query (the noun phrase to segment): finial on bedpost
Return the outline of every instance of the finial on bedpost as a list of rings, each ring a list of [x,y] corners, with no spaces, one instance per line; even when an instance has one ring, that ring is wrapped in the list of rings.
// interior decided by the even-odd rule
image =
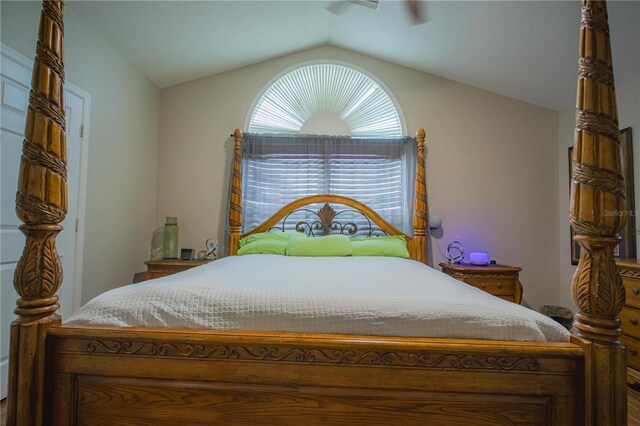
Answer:
[[[572,295],[578,307],[574,324],[578,331],[578,336],[584,343],[586,361],[595,367],[588,369],[597,373],[585,377],[585,424],[612,425],[626,425],[626,370],[625,350],[619,339],[621,333],[619,315],[625,301],[625,290],[614,260],[613,248],[621,241],[618,235],[625,225],[625,187],[620,145],[606,3],[602,1],[583,0],[580,34],[577,108],[572,170],[571,212],[570,219],[576,233],[575,239],[581,246],[580,262],[572,282]]]
[[[228,255],[235,255],[238,249],[238,245],[242,232],[243,219],[242,204],[242,143],[243,135],[241,129],[236,129],[234,133],[234,147],[233,168],[231,186],[229,220]]]
[[[57,292],[62,282],[62,266],[56,249],[55,240],[67,211],[65,110],[64,103],[64,72],[63,1],[44,0],[43,1],[28,109],[16,200],[16,214],[24,224],[19,227],[26,237],[26,245],[15,270],[14,286],[19,296],[15,312],[19,317],[11,324],[7,425],[40,425],[48,422],[43,409],[43,396],[45,392],[45,341],[47,330],[61,321],[56,312],[59,307]]]
[[[427,209],[426,186],[425,159],[425,139],[426,135],[424,129],[420,128],[417,132],[416,137],[417,151],[416,166],[415,189],[414,207],[413,218],[414,238],[412,250],[418,255],[421,262],[425,262],[427,251],[427,233],[426,233],[428,213]]]

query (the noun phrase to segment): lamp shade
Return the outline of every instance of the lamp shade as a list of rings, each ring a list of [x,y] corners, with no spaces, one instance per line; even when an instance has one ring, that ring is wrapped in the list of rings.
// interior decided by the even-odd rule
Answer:
[[[438,216],[434,215],[429,217],[429,225],[430,229],[434,230],[440,228],[442,225],[442,219]]]

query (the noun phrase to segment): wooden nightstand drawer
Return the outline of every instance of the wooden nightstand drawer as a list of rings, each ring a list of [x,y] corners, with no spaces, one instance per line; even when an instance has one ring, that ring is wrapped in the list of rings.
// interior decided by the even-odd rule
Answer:
[[[631,368],[627,368],[627,380],[628,390],[627,394],[628,398],[628,426],[636,426],[640,425],[640,371]]]
[[[159,278],[166,276],[175,274],[176,273],[181,272],[181,270],[177,270],[173,271],[163,270],[165,271],[158,271],[150,272],[152,271],[147,271],[146,278],[146,280],[149,280]]]
[[[624,335],[620,338],[627,348],[627,362],[628,366],[633,368],[640,369],[640,341]]]
[[[621,322],[623,333],[621,340],[626,346],[627,371],[628,421],[628,426],[640,426],[640,261],[633,259],[618,259],[616,262],[620,272],[626,293],[626,299],[625,306],[619,315]]]
[[[146,278],[147,280],[159,278],[181,272],[204,264],[211,261],[199,259],[200,260],[191,260],[187,261],[177,260],[151,260],[144,262],[147,266],[147,274]]]
[[[497,265],[477,266],[463,263],[457,264],[452,264],[440,263],[443,272],[457,279],[502,299],[516,303],[520,303],[522,299],[522,286],[519,280],[519,272],[522,268],[504,265]]]
[[[640,340],[640,310],[626,307],[622,309],[619,315],[624,335],[632,337]]]
[[[632,307],[640,309],[640,281],[637,279],[632,279],[623,277],[623,282],[625,287],[626,293],[626,305]]]
[[[514,279],[482,278],[464,278],[463,281],[475,287],[483,290],[491,294],[498,296],[504,296],[513,295],[514,289]]]

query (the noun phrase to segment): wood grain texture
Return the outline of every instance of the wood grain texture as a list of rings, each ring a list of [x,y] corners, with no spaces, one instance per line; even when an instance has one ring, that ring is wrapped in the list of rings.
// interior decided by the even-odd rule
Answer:
[[[632,307],[630,308],[640,309],[640,280],[636,278],[630,278],[623,276],[623,284],[625,288],[626,298],[626,302],[625,306]]]
[[[236,254],[239,248],[238,243],[242,236],[243,217],[242,200],[242,141],[243,137],[241,129],[236,129],[234,133],[234,148],[229,209],[229,227],[227,251],[230,256]]]
[[[636,339],[640,339],[640,310],[629,307],[624,307],[620,313],[620,317],[622,329],[624,334]]]
[[[618,259],[616,263],[621,274],[626,292],[626,299],[625,308],[620,312],[621,325],[623,334],[621,340],[624,344],[626,348],[627,373],[628,425],[640,425],[640,323],[640,262],[636,259]]]
[[[625,346],[627,355],[627,363],[628,369],[635,369],[640,375],[640,340],[630,337],[632,336],[622,335],[621,339]]]
[[[6,422],[7,418],[6,419],[7,413],[7,402],[6,398],[0,401],[0,426],[6,426]]]
[[[610,213],[624,211],[626,194],[620,145],[606,2],[594,0],[583,0],[580,28],[578,90],[573,158],[570,220],[577,234],[574,238],[581,246],[580,261],[572,282],[572,294],[578,308],[574,324],[581,339],[590,343],[584,346],[588,372],[585,384],[586,405],[585,424],[620,425],[626,424],[626,370],[625,349],[620,340],[621,329],[618,316],[625,302],[625,292],[622,280],[614,261],[613,250],[620,240],[618,235],[625,225],[626,215]]]
[[[51,347],[56,374],[53,385],[64,394],[68,409],[59,409],[63,401],[56,403],[50,414],[60,419],[77,412],[79,424],[152,424],[162,419],[189,419],[189,424],[223,423],[228,424],[300,424],[301,419],[308,419],[309,424],[503,424],[575,424],[579,377],[582,373],[582,352],[578,346],[568,343],[497,342],[478,340],[438,339],[289,333],[131,328],[64,327],[51,329]]]
[[[209,260],[197,259],[185,261],[181,260],[166,260],[154,260],[144,261],[147,266],[146,280],[148,280],[170,275],[203,265],[210,262]]]
[[[543,424],[552,398],[538,398],[501,395],[499,400],[493,396],[420,392],[376,391],[364,388],[331,388],[225,384],[221,383],[201,383],[196,386],[190,383],[162,381],[106,379],[100,377],[82,376],[78,382],[79,401],[78,420],[83,424],[132,424],[130,420],[178,423],[185,417],[185,401],[189,401],[189,424],[250,424],[361,425],[382,424],[407,425],[424,423],[454,425],[486,425]]]
[[[425,155],[425,140],[426,134],[424,129],[420,128],[417,132],[416,137],[417,151],[416,168],[415,185],[414,208],[413,216],[414,238],[409,244],[410,251],[414,253],[412,259],[417,260],[423,263],[427,263],[428,249],[427,229],[428,225],[427,193],[426,186]]]
[[[640,372],[637,370],[629,369],[627,374],[628,394],[628,426],[640,426]]]
[[[515,303],[520,304],[522,300],[523,289],[519,279],[519,272],[523,269],[516,267],[505,265],[495,265],[479,266],[467,264],[454,264],[440,263],[439,265],[444,273],[475,287],[494,295]]]
[[[576,325],[584,334],[595,340],[614,342],[617,338],[615,317],[624,304],[624,288],[613,259],[613,249],[619,241],[617,236],[625,223],[625,215],[606,213],[623,211],[625,207],[625,197],[613,79],[606,4],[599,1],[583,0],[580,36],[579,84],[574,147],[571,205],[571,221],[577,233],[576,239],[583,247],[580,263],[573,281],[573,294],[580,311]],[[607,320],[593,329],[589,327],[589,317]]]
[[[15,270],[14,287],[19,296],[15,312],[18,316],[11,326],[7,422],[11,425],[39,425],[43,423],[43,407],[45,395],[45,340],[48,328],[61,322],[56,312],[59,307],[57,292],[62,282],[62,267],[55,245],[55,238],[62,228],[59,224],[64,218],[67,210],[65,109],[64,104],[64,49],[63,2],[46,0],[42,4],[42,8],[25,129],[25,135],[19,173],[16,200],[16,214],[23,223],[20,228],[26,237],[25,248]]]

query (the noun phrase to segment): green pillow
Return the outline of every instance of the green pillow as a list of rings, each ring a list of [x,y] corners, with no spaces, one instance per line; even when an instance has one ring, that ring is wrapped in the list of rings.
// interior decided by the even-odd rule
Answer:
[[[348,237],[341,235],[329,235],[325,237],[297,239],[291,239],[288,244],[286,251],[286,256],[312,256],[316,257],[331,256],[350,256],[352,252],[351,242]]]
[[[276,232],[272,233],[262,233],[252,234],[240,240],[239,243],[240,248],[237,253],[238,255],[257,254],[272,254],[285,255],[287,246],[290,240],[293,239],[306,238],[306,235],[299,233],[289,233]]]
[[[391,257],[410,258],[405,237],[402,235],[398,235],[394,236],[390,236],[365,238],[355,238],[351,239],[352,251],[352,256],[384,256]]]

